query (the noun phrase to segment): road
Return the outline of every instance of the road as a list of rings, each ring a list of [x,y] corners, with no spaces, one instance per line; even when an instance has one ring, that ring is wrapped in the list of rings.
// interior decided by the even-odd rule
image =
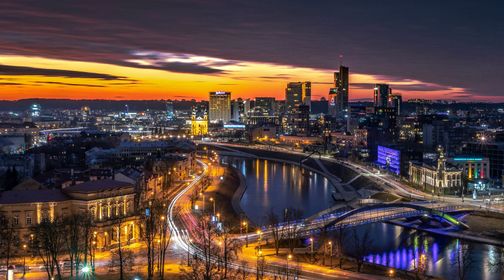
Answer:
[[[197,228],[198,221],[192,213],[190,206],[189,198],[190,192],[209,171],[208,165],[199,159],[198,161],[203,167],[203,172],[177,194],[173,198],[170,203],[168,209],[168,223],[173,232],[172,237],[177,248],[183,250],[191,255],[194,254],[202,256],[201,249],[197,247],[193,240],[197,239],[198,233],[193,230]],[[313,265],[299,264],[300,270],[298,275],[299,279],[313,280],[318,279],[381,279],[382,277],[373,276],[357,273]],[[286,270],[287,265],[287,261],[273,258],[269,258],[267,266],[264,270],[265,274],[278,275],[278,271]],[[247,261],[247,270],[251,273],[256,273],[256,263],[257,259],[255,255],[241,254],[239,259]],[[231,268],[244,268],[242,263],[234,262],[230,264]],[[213,257],[212,261],[217,262],[217,257]],[[250,236],[254,239],[254,234]],[[178,212],[176,216],[176,209]]]

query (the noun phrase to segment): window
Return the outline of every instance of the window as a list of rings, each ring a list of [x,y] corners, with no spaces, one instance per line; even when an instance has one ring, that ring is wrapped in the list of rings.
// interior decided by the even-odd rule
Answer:
[[[32,219],[31,215],[27,215],[26,218],[26,225],[32,225]]]
[[[13,218],[13,225],[19,225],[19,216],[18,215],[14,215]]]

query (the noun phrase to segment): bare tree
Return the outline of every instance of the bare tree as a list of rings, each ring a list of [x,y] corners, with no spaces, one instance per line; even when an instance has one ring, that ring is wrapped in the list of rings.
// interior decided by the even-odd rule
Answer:
[[[68,254],[70,262],[70,278],[74,277],[74,271],[76,277],[78,274],[78,269],[82,261],[86,267],[88,265],[87,258],[90,246],[89,244],[90,240],[89,239],[92,221],[90,216],[86,214],[82,215],[78,214],[74,214],[65,218],[63,221],[64,239],[65,248]]]
[[[111,252],[111,256],[108,264],[110,268],[114,268],[119,267],[120,269],[120,276],[118,277],[123,277],[124,280],[124,271],[133,269],[132,268],[134,263],[134,255],[132,251],[127,249],[123,249],[119,250],[114,250]]]
[[[0,256],[5,262],[6,267],[10,266],[10,261],[14,253],[15,249],[19,247],[19,241],[18,237],[16,233],[16,226],[14,221],[4,216],[0,216],[0,224],[2,225],[0,228]]]
[[[212,280],[219,276],[218,266],[215,264],[219,254],[219,248],[216,243],[217,239],[217,231],[209,216],[205,215],[200,217],[196,231],[197,235],[195,236],[194,243],[199,249],[200,253],[196,255],[194,260],[190,262],[190,267],[187,271],[185,267],[180,268],[185,279],[191,279],[198,280],[202,279],[207,280]]]
[[[166,219],[166,215],[161,214],[159,219],[158,232],[158,242],[159,246],[158,253],[158,264],[159,278],[164,280],[166,252],[169,246],[171,240],[172,232],[168,225]],[[161,211],[163,211],[165,207],[162,207]]]
[[[55,275],[58,279],[62,280],[61,269],[59,263],[59,258],[64,247],[65,237],[65,233],[62,221],[59,219],[52,220],[54,221],[44,220],[38,224],[32,227],[33,239],[32,245],[34,250],[42,260],[49,279],[53,279]],[[55,273],[55,268],[56,270],[56,276]]]
[[[142,216],[143,228],[143,238],[146,244],[147,248],[147,279],[152,279],[154,276],[155,263],[158,258],[156,258],[156,245],[159,249],[159,243],[161,242],[156,242],[156,238],[158,234],[160,223],[161,217],[166,217],[166,212],[163,206],[167,204],[162,203],[158,200],[150,200],[147,207],[146,207]]]
[[[231,238],[230,230],[230,225],[225,225],[219,233],[220,240],[222,248],[223,268],[223,279],[228,279],[228,271],[230,262],[236,259],[238,255],[238,251],[241,246],[241,244],[238,239]]]
[[[248,269],[247,265],[247,261],[242,261],[241,260],[240,265],[238,269],[237,268],[235,273],[231,279],[241,280],[245,280],[250,279],[251,275],[251,274]],[[257,276],[256,274],[256,279],[261,279],[258,274]]]
[[[357,271],[360,272],[364,264],[365,258],[370,246],[372,246],[372,240],[370,237],[370,233],[368,229],[364,230],[360,235],[355,226],[352,230],[352,234],[351,236],[353,244],[354,249],[351,255],[355,260],[357,264]]]
[[[280,220],[278,216],[274,211],[272,207],[266,217],[270,228],[273,239],[275,249],[275,253],[278,257],[280,247],[280,243],[283,238],[283,229],[282,231]]]
[[[298,236],[300,228],[300,225],[296,222],[302,218],[302,212],[300,209],[290,208],[286,208],[284,212],[284,220],[285,224],[284,231],[286,239],[287,239],[289,248],[291,253],[293,253],[295,246],[299,243]]]
[[[337,239],[338,237],[338,244],[336,248],[336,252],[338,256],[339,260],[339,268],[342,269],[343,259],[344,254],[343,249],[343,242],[344,238],[345,230],[343,226],[340,226],[338,232]]]

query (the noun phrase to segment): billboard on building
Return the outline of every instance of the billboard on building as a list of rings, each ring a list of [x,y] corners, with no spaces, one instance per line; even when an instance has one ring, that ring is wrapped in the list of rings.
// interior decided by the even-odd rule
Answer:
[[[382,168],[394,173],[398,175],[400,174],[400,151],[382,146],[378,146],[378,151],[376,164],[377,164]]]

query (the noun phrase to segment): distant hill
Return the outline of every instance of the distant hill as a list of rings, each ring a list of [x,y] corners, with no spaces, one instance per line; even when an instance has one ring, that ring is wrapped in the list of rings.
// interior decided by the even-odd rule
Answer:
[[[115,111],[120,111],[124,110],[126,103],[128,106],[130,111],[142,111],[147,109],[156,110],[165,110],[167,100],[84,100],[62,99],[22,99],[20,100],[12,101],[0,100],[0,111],[14,111],[16,112],[28,110],[31,105],[35,103],[41,105],[42,109],[46,110],[50,109],[54,110],[61,109],[79,109],[84,106],[88,106],[92,109],[97,109]],[[189,110],[196,101],[194,100],[173,100],[174,108],[180,110]]]
[[[41,105],[43,110],[79,109],[84,106],[88,106],[92,109],[98,109],[110,111],[123,111],[127,103],[130,111],[143,111],[148,109],[153,110],[165,110],[167,100],[85,100],[63,99],[23,99],[14,101],[0,100],[0,111],[13,111],[18,112],[28,110],[31,105],[35,103]],[[403,108],[404,112],[413,112],[417,106],[423,106],[437,109],[438,110],[459,110],[479,109],[490,110],[500,108],[504,108],[504,103],[466,103],[444,104],[438,103],[421,105],[407,102],[403,102]],[[180,110],[190,110],[196,101],[194,100],[172,100],[175,109]],[[373,106],[371,102],[356,101],[358,102],[349,102],[353,105]]]

